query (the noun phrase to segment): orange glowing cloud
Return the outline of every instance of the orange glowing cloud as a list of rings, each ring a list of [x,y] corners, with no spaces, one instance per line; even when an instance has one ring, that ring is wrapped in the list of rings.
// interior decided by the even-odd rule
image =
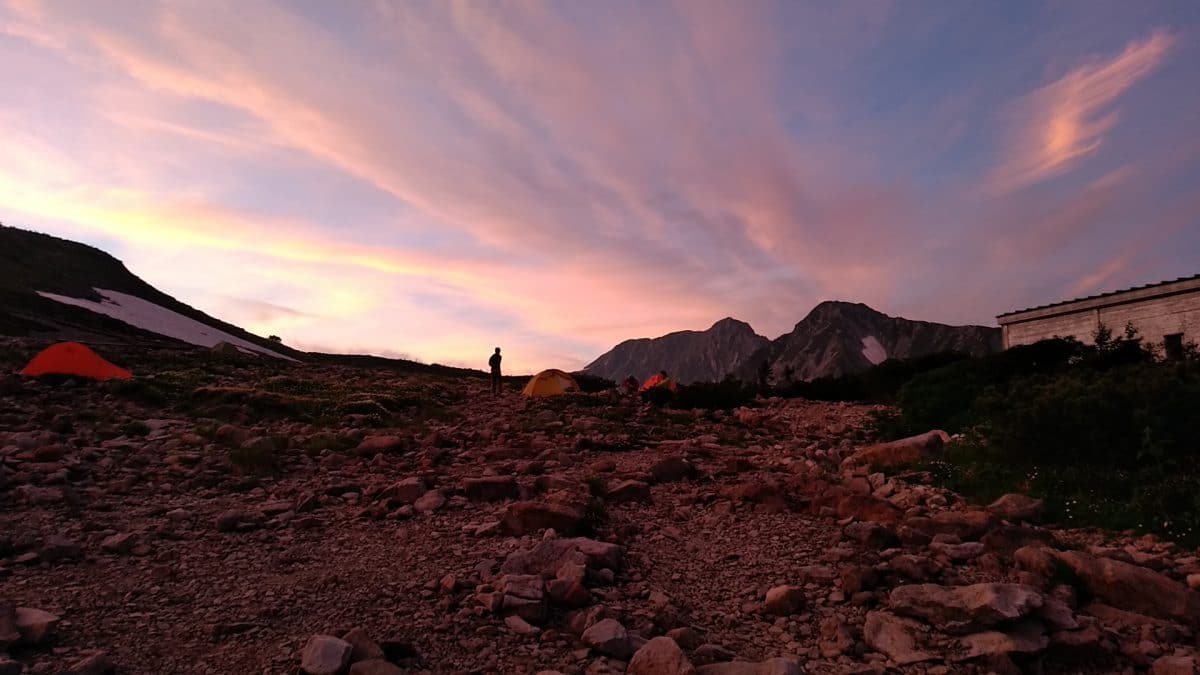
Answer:
[[[1111,106],[1131,87],[1154,70],[1167,56],[1176,40],[1170,33],[1160,30],[1143,40],[1131,43],[1116,57],[1083,65],[1027,96],[1015,106],[1014,113],[1018,128],[1007,152],[1007,157],[992,173],[987,184],[990,194],[1004,194],[1065,173],[1101,147],[1105,136],[1117,123],[1118,114]]]

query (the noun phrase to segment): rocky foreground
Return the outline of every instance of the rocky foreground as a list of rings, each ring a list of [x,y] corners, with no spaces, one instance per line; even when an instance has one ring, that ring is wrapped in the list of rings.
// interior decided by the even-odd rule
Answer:
[[[492,399],[481,380],[432,378],[382,370],[231,360],[184,352],[120,353],[142,378],[125,385],[33,381],[0,374],[0,655],[0,673],[285,673],[377,675],[436,672],[782,675],[797,673],[1195,673],[1200,609],[1200,563],[1195,553],[1161,541],[1039,526],[1040,504],[1014,494],[983,509],[892,467],[936,453],[944,438],[936,433],[895,445],[871,445],[871,407],[776,400],[729,413],[661,410],[600,394],[531,401],[512,393]],[[35,348],[14,341],[0,346],[0,368],[11,373]]]

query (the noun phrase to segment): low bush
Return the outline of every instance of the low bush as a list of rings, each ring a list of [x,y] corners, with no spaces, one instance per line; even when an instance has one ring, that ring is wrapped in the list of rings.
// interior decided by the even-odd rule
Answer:
[[[230,448],[229,453],[229,459],[231,464],[242,472],[251,473],[262,473],[275,469],[277,458],[275,449],[264,445]]]
[[[1094,346],[1059,338],[979,359],[960,361],[915,377],[899,391],[897,415],[879,419],[879,430],[892,437],[939,428],[964,433],[964,440],[952,445],[944,460],[923,466],[942,484],[982,502],[1016,490],[1046,499],[1050,518],[1065,525],[1090,525],[1155,532],[1189,543],[1200,542],[1200,469],[1196,462],[1200,454],[1200,360],[1160,361],[1131,329],[1119,338],[1101,331]]]
[[[686,410],[698,408],[712,410],[729,410],[747,405],[753,402],[758,393],[756,388],[746,385],[736,379],[727,379],[717,383],[697,383],[679,387],[673,396],[667,397],[666,404],[673,408]],[[653,388],[643,394],[647,394],[659,390],[670,392],[664,388]]]
[[[583,393],[595,393],[615,389],[617,385],[614,381],[600,377],[581,372],[571,374]]]
[[[786,397],[801,397],[813,400],[838,401],[861,401],[879,403],[892,403],[901,388],[918,375],[969,358],[965,354],[954,352],[941,352],[910,359],[889,359],[861,373],[836,377],[825,377],[807,381],[794,382],[778,389],[773,393]]]

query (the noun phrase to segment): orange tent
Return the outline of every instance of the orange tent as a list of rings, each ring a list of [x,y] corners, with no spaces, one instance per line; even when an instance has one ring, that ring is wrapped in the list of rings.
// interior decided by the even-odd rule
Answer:
[[[105,360],[85,345],[73,342],[64,342],[50,346],[33,358],[19,374],[29,376],[38,376],[52,374],[76,376],[99,380],[117,379],[132,380],[132,373]]]
[[[648,378],[641,388],[641,391],[646,391],[656,387],[663,387],[672,391],[676,391],[676,385],[670,378],[664,377],[661,373],[657,373]]]

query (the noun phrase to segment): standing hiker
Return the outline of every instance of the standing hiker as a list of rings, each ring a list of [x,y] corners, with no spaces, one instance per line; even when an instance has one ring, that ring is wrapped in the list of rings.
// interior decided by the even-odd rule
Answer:
[[[491,391],[493,395],[499,394],[501,386],[501,363],[502,357],[500,348],[496,347],[488,362],[491,374]]]

